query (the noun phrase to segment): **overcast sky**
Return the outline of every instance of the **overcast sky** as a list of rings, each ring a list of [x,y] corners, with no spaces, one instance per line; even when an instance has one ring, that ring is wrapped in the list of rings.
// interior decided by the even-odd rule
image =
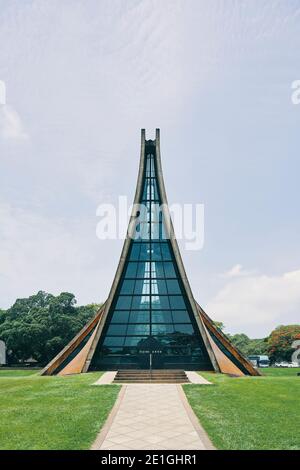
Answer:
[[[265,336],[278,324],[300,323],[299,181],[300,105],[291,104],[292,82],[300,79],[300,0],[270,0],[182,0],[83,0],[0,0],[0,78],[6,85],[6,104],[0,104],[0,308],[7,308],[19,297],[26,297],[41,289],[56,294],[62,291],[74,292],[79,304],[104,301],[109,291],[122,247],[122,241],[101,241],[96,238],[97,206],[104,202],[116,202],[119,195],[127,195],[132,201],[137,177],[141,127],[147,128],[147,138],[154,138],[156,126],[161,129],[162,160],[169,203],[203,203],[205,207],[205,242],[202,251],[181,251],[195,297],[213,319],[225,322],[227,332],[244,332],[253,337]]]

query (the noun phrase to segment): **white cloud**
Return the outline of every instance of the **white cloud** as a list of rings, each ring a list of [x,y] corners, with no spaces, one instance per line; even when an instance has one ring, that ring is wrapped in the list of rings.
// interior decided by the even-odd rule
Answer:
[[[251,274],[251,271],[248,271],[244,270],[241,264],[236,264],[229,270],[221,275],[221,277],[226,278],[234,278],[238,277],[247,276]]]
[[[251,274],[239,276],[240,269],[236,266],[230,271],[234,275],[208,304],[206,308],[209,315],[225,323],[228,332],[243,332],[256,337],[268,335],[272,329],[280,324],[299,323],[300,319],[300,269],[277,276],[257,275]]]
[[[27,139],[28,136],[23,127],[21,119],[17,112],[10,106],[5,104],[0,104],[0,136],[4,139],[20,140]]]
[[[220,196],[217,174],[211,167],[219,167],[228,195],[233,191],[247,166],[247,147],[251,149],[251,163],[256,167],[253,154],[260,158],[259,172],[278,220],[277,198],[269,189],[276,177],[264,181],[266,167],[269,175],[269,159],[264,165],[265,155],[273,155],[272,146],[263,155],[259,138],[257,152],[245,145],[233,173],[231,157],[238,154],[236,144],[240,134],[237,130],[227,150],[223,140],[230,142],[231,125],[237,126],[247,110],[246,87],[256,86],[255,93],[250,91],[248,100],[254,103],[248,119],[267,135],[274,122],[271,118],[264,129],[259,118],[263,109],[255,105],[257,97],[273,84],[284,84],[284,71],[291,67],[287,84],[287,102],[289,98],[289,85],[297,63],[299,6],[261,0],[254,2],[234,2],[226,9],[223,1],[210,2],[166,0],[131,0],[71,2],[33,0],[29,2],[6,2],[0,13],[0,58],[11,101],[20,113],[30,134],[30,145],[3,145],[1,149],[0,194],[8,203],[5,219],[13,232],[2,241],[0,219],[0,307],[21,295],[28,295],[40,287],[50,291],[69,289],[81,297],[83,302],[87,299],[105,298],[104,290],[109,288],[119,255],[119,248],[114,244],[94,244],[96,218],[83,230],[84,220],[76,226],[57,220],[59,216],[68,219],[70,212],[76,217],[94,215],[96,207],[108,194],[110,199],[134,191],[139,151],[139,128],[146,127],[150,137],[156,127],[161,127],[163,159],[168,193],[172,195],[172,179],[181,176],[179,168],[192,168],[182,178],[183,184],[175,184],[177,201],[184,201],[189,188],[194,188],[195,201],[204,198],[211,208]],[[0,108],[0,138],[8,142],[23,141],[27,134],[18,113],[10,107]],[[273,141],[277,149],[280,136],[284,145],[284,168],[293,168],[293,175],[297,174],[292,148],[298,148],[297,133],[291,131],[288,114],[295,109],[291,106],[280,116],[286,124]],[[216,282],[246,281],[252,274],[237,265]],[[244,244],[258,234],[260,225],[252,220],[248,239],[239,238]],[[251,252],[256,259],[249,261],[259,264],[261,241]],[[228,246],[227,253],[245,249],[238,241]],[[284,211],[291,214],[290,227],[297,233],[297,219],[291,211]],[[233,119],[228,115],[237,101],[240,110]],[[211,176],[214,196],[210,196],[205,180]],[[287,237],[284,242],[295,257],[295,250]],[[275,256],[271,246],[267,249],[267,262]],[[242,203],[249,186],[245,185],[238,202]],[[234,221],[237,213],[229,209],[226,216]],[[34,213],[37,207],[44,210],[43,216]],[[218,97],[224,94],[224,100],[214,101],[214,93]],[[275,92],[276,110],[281,99]],[[286,184],[285,195],[295,186]],[[286,259],[291,255],[284,250],[280,254]],[[203,186],[199,187],[199,174],[203,175]],[[211,244],[212,259],[218,253]],[[220,232],[220,227],[210,226],[215,233]],[[232,88],[223,85],[233,80]],[[292,193],[291,201],[297,201],[296,194]],[[222,265],[223,270],[228,263],[228,256]],[[27,210],[16,209],[22,203]],[[220,139],[214,139],[217,128]],[[195,278],[200,273],[197,263]],[[221,151],[214,143],[220,141]]]

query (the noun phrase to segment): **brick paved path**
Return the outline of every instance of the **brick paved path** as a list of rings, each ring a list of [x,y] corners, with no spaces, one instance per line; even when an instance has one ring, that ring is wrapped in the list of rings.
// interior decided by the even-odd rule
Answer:
[[[191,450],[202,449],[200,450],[213,449],[212,445],[186,400],[185,395],[180,385],[170,384],[132,384],[123,386],[116,404],[107,422],[94,443],[91,449],[124,450],[129,449],[134,450],[141,449],[145,450],[150,449]]]

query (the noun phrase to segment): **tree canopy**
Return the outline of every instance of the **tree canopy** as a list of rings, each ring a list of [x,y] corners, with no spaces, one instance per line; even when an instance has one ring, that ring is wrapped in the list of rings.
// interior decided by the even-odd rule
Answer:
[[[234,346],[236,346],[239,350],[244,356],[255,355],[262,355],[267,354],[267,338],[257,339],[250,339],[245,333],[239,333],[241,334],[228,335],[230,340]]]
[[[300,333],[300,324],[296,325],[282,325],[278,326],[275,330],[273,330],[268,339],[268,352],[270,357],[272,361],[282,361],[280,360],[290,361],[292,355],[294,351],[291,346],[294,340]]]
[[[0,310],[0,338],[6,342],[9,362],[27,361],[30,357],[43,364],[46,363],[56,355],[74,336],[98,310],[101,305],[93,304],[77,307],[75,296],[67,292],[63,292],[57,296],[41,291],[27,298],[19,299],[6,311]]]

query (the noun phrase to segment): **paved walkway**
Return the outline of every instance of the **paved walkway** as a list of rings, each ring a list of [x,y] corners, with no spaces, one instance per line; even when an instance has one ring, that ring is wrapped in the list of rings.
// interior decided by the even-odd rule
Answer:
[[[190,382],[194,384],[211,385],[213,384],[204,378],[198,373],[194,371],[185,371],[186,374]]]
[[[94,384],[95,385],[102,385],[111,384],[113,381],[117,372],[118,371],[106,371],[108,372],[104,372],[100,377]]]
[[[117,402],[110,415],[104,427],[93,444],[92,449],[123,450],[151,449],[158,450],[162,449],[175,450],[199,450],[214,449],[205,432],[199,423],[188,403],[181,386],[173,384],[131,384],[122,386]]]

